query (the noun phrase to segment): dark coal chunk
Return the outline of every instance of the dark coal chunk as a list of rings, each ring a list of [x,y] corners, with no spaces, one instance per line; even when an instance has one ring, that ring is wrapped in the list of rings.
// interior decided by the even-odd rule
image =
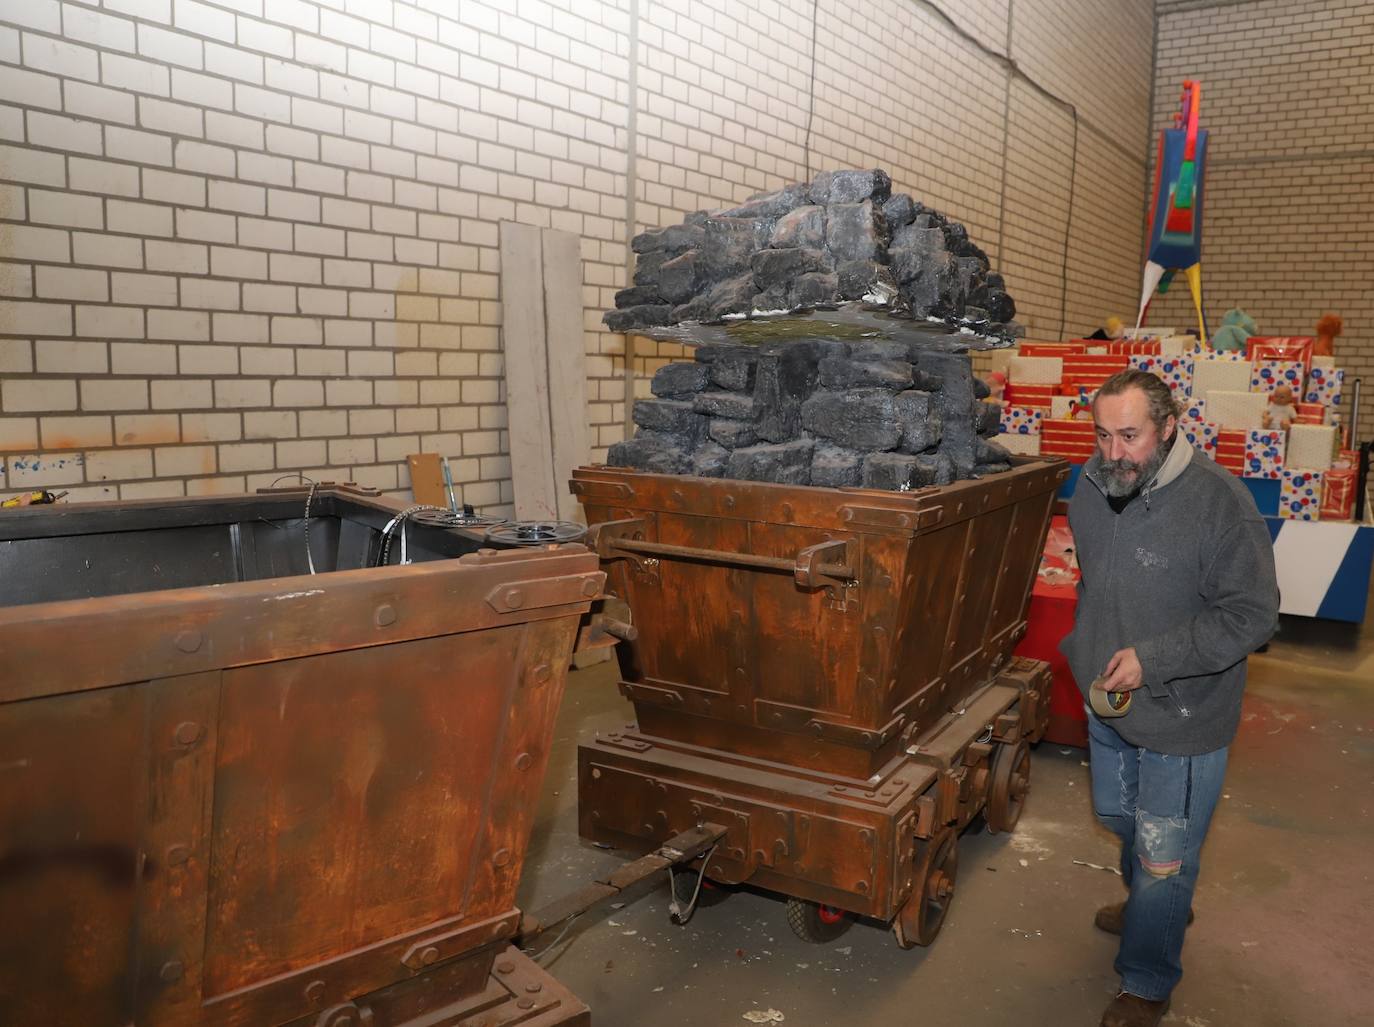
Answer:
[[[973,383],[975,398],[980,400],[987,399],[991,394],[990,388],[986,382],[981,378],[975,376]]]
[[[941,440],[942,418],[940,412],[930,393],[918,390],[909,390],[896,394],[895,409],[902,426],[902,436],[899,448],[908,453],[918,453],[937,446]]]
[[[646,305],[660,305],[663,301],[656,286],[637,285],[618,291],[615,296],[615,303],[617,308],[625,308]]]
[[[826,210],[826,247],[838,262],[858,260],[879,260],[885,255],[888,237],[887,225],[880,210],[870,200],[859,203],[832,203]]]
[[[720,445],[730,449],[754,445],[759,440],[755,425],[750,421],[736,420],[724,418],[715,418],[709,421],[708,434],[711,439]]]
[[[757,248],[755,223],[749,219],[725,218],[716,216],[708,219],[703,226],[705,237],[701,248],[704,259],[705,280],[719,281],[733,277],[750,268],[750,259]],[[755,291],[751,285],[750,296]]]
[[[850,344],[842,340],[824,337],[814,337],[803,339],[790,339],[761,343],[758,347],[759,355],[776,356],[787,353],[795,357],[803,354],[813,365],[826,356],[846,357],[850,354]]]
[[[715,442],[708,441],[701,444],[693,454],[692,461],[691,473],[701,477],[721,477],[725,475],[730,456],[730,451]]]
[[[975,449],[976,466],[994,464],[1009,464],[1011,459],[1011,453],[1001,444],[983,439],[979,439]]]
[[[940,474],[940,466],[935,456],[930,454],[916,455],[900,453],[872,453],[865,458],[862,479],[863,486],[869,488],[903,491],[935,484]]]
[[[976,258],[964,256],[955,256],[956,266],[960,290],[966,297],[980,285],[985,269]]]
[[[889,247],[889,262],[897,282],[904,284],[916,279],[922,272],[947,259],[943,232],[937,228],[923,228],[914,223],[894,232]]]
[[[743,204],[720,212],[719,217],[748,218],[776,218],[786,214],[806,202],[808,188],[804,185],[794,184],[773,192],[758,194],[750,198]]]
[[[786,249],[764,249],[753,254],[751,261],[754,281],[761,292],[780,285],[786,286],[799,276],[808,272],[829,270],[830,262],[824,251],[815,249],[790,248]]]
[[[637,257],[633,279],[634,285],[643,285],[656,286],[658,274],[662,264],[670,257],[666,251],[659,250],[653,252],[641,254]]]
[[[752,396],[736,392],[717,391],[713,390],[701,392],[693,399],[693,409],[698,413],[712,417],[746,420],[751,420],[754,415],[754,401]]]
[[[662,229],[653,229],[634,236],[631,241],[631,250],[637,254],[644,254],[661,250],[663,246]]]
[[[793,280],[789,296],[791,307],[811,307],[831,305],[838,301],[838,276],[833,273],[811,272],[800,276]]]
[[[858,360],[834,357],[827,357],[819,362],[820,384],[822,388],[834,390],[873,387],[890,389],[896,391],[910,388],[913,382],[910,362],[895,360]]]
[[[723,357],[740,357],[749,355],[755,352],[753,348],[745,345],[730,343],[708,343],[699,345],[694,348],[694,357],[696,361],[710,363]]]
[[[687,322],[698,322],[710,320],[711,316],[711,306],[707,294],[702,294],[692,298],[685,303],[672,308],[672,323],[679,324]]]
[[[1010,322],[1015,317],[1016,307],[1013,299],[1007,293],[1000,291],[990,291],[984,305],[990,320],[997,322]]]
[[[935,407],[941,418],[941,434],[939,450],[951,460],[956,477],[964,478],[973,473],[977,436],[973,420],[973,377],[970,359],[967,354],[942,352],[932,348],[914,353],[918,370],[939,377],[942,381],[942,388],[932,395]]]
[[[869,451],[883,451],[895,448],[902,437],[902,426],[895,409],[893,393],[879,389],[855,389],[840,391],[817,391],[802,403],[802,424],[812,434],[829,439],[846,448]]]
[[[680,438],[655,432],[641,431],[634,438],[610,445],[606,462],[611,466],[629,467],[654,473],[669,474],[687,473],[691,469],[692,457],[684,447]]]
[[[860,339],[849,344],[849,354],[856,360],[894,360],[910,362],[911,347],[906,343],[893,340],[877,339]]]
[[[756,292],[751,272],[744,273],[720,282],[712,288],[706,297],[710,319],[719,319],[731,314],[748,314],[752,309],[752,301]]]
[[[817,377],[816,361],[823,348],[823,340],[807,340],[770,347],[759,355],[754,396],[754,404],[757,415],[756,431],[759,437],[770,442],[778,443],[797,437],[802,430],[802,406],[815,388]]]
[[[637,399],[633,405],[632,416],[634,423],[646,429],[695,440],[699,440],[705,435],[707,419],[695,411],[692,402],[663,399]]]
[[[888,175],[880,169],[869,170],[847,170],[835,172],[832,177],[826,202],[830,204],[858,203],[870,198],[880,205],[891,196],[891,181]]]
[[[631,241],[631,249],[637,253],[648,253],[663,250],[673,253],[699,246],[703,239],[703,231],[700,225],[681,224],[648,231],[636,236]]]
[[[680,398],[684,396],[691,396],[705,388],[708,381],[708,369],[704,364],[697,362],[679,361],[664,365],[656,371],[651,382],[651,391],[656,396],[668,398]]]
[[[755,371],[758,359],[755,353],[722,355],[711,362],[709,366],[710,380],[722,388],[737,392],[752,391],[754,384]]]
[[[997,403],[976,401],[974,405],[974,413],[973,417],[974,429],[979,436],[991,436],[1000,433],[1001,408]]]
[[[770,312],[790,310],[790,282],[782,282],[771,287],[767,290],[756,294],[752,303],[752,309],[755,311]]]
[[[817,174],[808,185],[808,199],[811,204],[824,206],[830,202],[831,190],[835,173],[824,171]]]
[[[798,439],[784,443],[752,446],[734,450],[730,455],[725,476],[737,479],[786,484],[808,484],[814,442],[810,439]]]
[[[882,206],[882,213],[889,225],[894,229],[910,224],[915,215],[915,205],[910,196],[903,194],[895,194],[885,201]]]
[[[777,248],[819,249],[824,245],[825,227],[825,216],[824,207],[811,204],[798,207],[778,218],[770,238],[770,246]]]
[[[829,487],[855,487],[862,483],[865,454],[860,452],[818,441],[813,451],[810,473],[810,485]]]
[[[1011,466],[1007,463],[993,462],[995,463],[982,463],[975,465],[973,473],[978,476],[982,476],[1002,473],[1010,470]]]
[[[846,300],[857,300],[875,292],[892,295],[896,293],[896,284],[889,268],[885,265],[872,260],[854,260],[840,264],[837,269],[839,291],[842,298]]]
[[[670,319],[673,308],[667,305],[643,305],[610,311],[603,316],[603,322],[610,331],[623,332],[641,328],[665,325],[671,323]]]
[[[700,262],[699,250],[688,250],[680,255],[664,262],[659,271],[658,282],[658,290],[665,300],[674,304],[681,304],[693,296],[697,290],[699,283],[699,275],[698,266]]]

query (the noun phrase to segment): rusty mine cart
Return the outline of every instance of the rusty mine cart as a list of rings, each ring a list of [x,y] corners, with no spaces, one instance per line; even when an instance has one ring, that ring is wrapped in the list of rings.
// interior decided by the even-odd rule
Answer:
[[[930,944],[944,921],[955,888],[958,834],[981,813],[993,832],[1014,828],[1029,785],[1029,750],[1046,727],[1050,679],[1047,665],[1011,656],[1025,629],[1027,608],[1056,492],[1068,473],[1063,461],[1019,458],[1006,474],[904,492],[777,485],[590,467],[575,471],[572,486],[592,527],[587,540],[608,573],[608,591],[629,603],[634,639],[620,647],[621,691],[633,704],[637,722],[579,747],[579,826],[583,838],[641,852],[707,828],[718,843],[674,880],[678,901],[692,901],[700,876],[719,885],[749,884],[787,896],[789,923],[804,940],[822,941],[842,934],[856,915],[888,924],[902,947]]]

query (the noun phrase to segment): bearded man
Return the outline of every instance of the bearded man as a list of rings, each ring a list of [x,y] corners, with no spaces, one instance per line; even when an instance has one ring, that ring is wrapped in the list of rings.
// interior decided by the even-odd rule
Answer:
[[[1126,370],[1105,381],[1092,404],[1098,450],[1085,465],[1068,513],[1082,571],[1074,631],[1060,644],[1086,700],[1091,683],[1110,692],[1130,694],[1126,715],[1103,719],[1088,709],[1094,813],[1121,839],[1121,871],[1130,894],[1126,902],[1098,910],[1096,926],[1122,938],[1115,963],[1122,987],[1101,1020],[1102,1027],[1152,1027],[1160,1022],[1182,973],[1181,952],[1199,868],[1199,854],[1219,796],[1229,748],[1239,724],[1248,655],[1268,640],[1276,628],[1278,597],[1270,535],[1243,483],[1180,438],[1172,393],[1162,380],[1144,371]]]

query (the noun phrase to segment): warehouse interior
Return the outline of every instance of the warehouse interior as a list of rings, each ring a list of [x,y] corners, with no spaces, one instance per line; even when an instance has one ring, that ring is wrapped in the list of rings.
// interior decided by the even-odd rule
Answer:
[[[0,654],[0,1006],[0,1023],[422,1027],[889,1022],[1301,1027],[1367,1023],[1374,661],[1374,405],[1360,391],[1374,375],[1374,7],[1355,0],[416,0],[0,0]],[[1145,795],[1121,796],[1136,837],[1123,848],[1094,796],[1095,729],[1164,763],[1220,754],[1225,775],[1170,895],[1191,900],[1180,977],[1144,977],[1093,916],[1130,896],[1115,931],[1178,952],[1183,905],[1146,923],[1144,889],[1180,873],[1149,848]],[[1163,535],[1121,546],[1090,538],[1087,503]],[[1103,629],[1100,568],[1117,550],[1128,562],[1121,618]],[[1169,501],[1206,480],[1210,507]],[[1224,579],[1235,546],[1255,569]]]

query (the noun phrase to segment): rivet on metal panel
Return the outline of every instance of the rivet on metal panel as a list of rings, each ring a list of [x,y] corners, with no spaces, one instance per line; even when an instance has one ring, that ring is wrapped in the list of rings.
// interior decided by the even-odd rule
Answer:
[[[325,982],[321,980],[315,980],[308,983],[304,989],[304,996],[311,1004],[317,1004],[323,1000],[326,988]]]
[[[965,504],[963,502],[959,502],[956,506],[956,515],[962,514],[965,508]]]
[[[528,770],[532,765],[534,761],[532,756],[528,753],[522,753],[517,758],[515,762],[516,768],[521,771]]]
[[[439,957],[439,951],[437,947],[433,946],[427,946],[418,953],[418,957],[421,964],[426,966],[431,965],[437,961]]]
[[[182,865],[188,861],[190,854],[190,850],[188,846],[183,844],[175,844],[168,847],[165,853],[165,861],[170,866]]]
[[[856,883],[855,890],[861,894],[866,894],[869,888],[869,883],[866,881],[860,881]]]
[[[908,514],[902,514],[897,517],[898,525],[903,528],[910,528],[911,520]]]
[[[379,627],[385,627],[394,623],[397,619],[397,615],[394,607],[389,604],[382,604],[377,607],[374,614],[374,622]]]
[[[201,632],[196,630],[182,632],[176,636],[174,645],[181,651],[188,654],[196,652],[201,646],[203,642],[203,636]]]
[[[531,673],[532,680],[537,684],[543,684],[549,681],[551,677],[551,668],[549,664],[543,663],[534,667]]]
[[[511,862],[511,854],[509,850],[504,848],[496,851],[493,857],[493,864],[498,867],[505,867]]]
[[[767,858],[767,853],[762,849],[754,849],[754,859],[759,862],[765,862]]]
[[[598,768],[593,768],[592,773],[593,779],[600,779],[602,775],[602,771]]]
[[[518,1008],[525,1010],[531,1009],[535,1003],[534,999],[526,996],[519,999],[516,1004]]]
[[[685,502],[685,494],[679,489],[674,489],[671,493],[671,497],[673,501],[679,504]]]
[[[542,982],[535,981],[530,983],[525,986],[525,990],[530,993],[537,993],[542,990]]]
[[[184,970],[184,966],[182,962],[177,960],[171,960],[162,965],[159,972],[159,977],[163,982],[170,983],[177,981],[183,976]]]
[[[198,723],[187,721],[179,724],[174,731],[174,740],[178,745],[190,746],[196,743],[201,737],[202,729]]]
[[[589,597],[593,597],[597,595],[600,590],[596,580],[590,578],[583,582],[582,591],[583,595]]]
[[[861,740],[864,744],[868,744],[872,742],[873,736],[871,732],[863,732],[861,736]]]
[[[525,598],[523,591],[517,588],[510,588],[505,591],[503,595],[503,600],[508,608],[513,610],[519,609],[524,605]]]
[[[487,556],[494,555],[498,552],[496,549],[488,547],[484,547],[477,550],[477,554]]]
[[[846,507],[840,511],[841,520],[847,523],[853,520],[854,516],[854,512],[852,508]]]
[[[736,504],[736,500],[733,495],[727,494],[723,500],[723,504],[727,510],[733,510]]]
[[[745,857],[745,853],[743,849],[739,847],[735,847],[730,850],[731,854],[731,857],[737,861],[743,861]]]
[[[507,961],[504,961],[497,963],[496,968],[497,972],[503,975],[508,975],[515,971],[515,966],[513,962]]]

